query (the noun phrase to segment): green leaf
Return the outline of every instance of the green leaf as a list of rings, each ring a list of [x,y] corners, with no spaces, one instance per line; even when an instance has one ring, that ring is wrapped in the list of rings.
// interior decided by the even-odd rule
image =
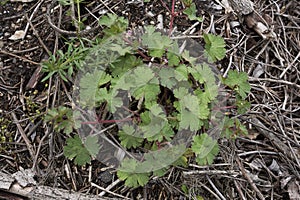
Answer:
[[[194,95],[189,94],[189,95],[184,96],[182,99],[182,103],[185,108],[191,112],[196,114],[199,113],[199,99]]]
[[[114,14],[108,13],[107,15],[103,16],[99,19],[99,24],[105,26],[107,26],[107,28],[102,31],[104,32],[106,37],[114,36],[115,35],[125,32],[128,25],[128,20],[127,20],[123,17],[117,17],[119,16]]]
[[[222,60],[225,56],[226,52],[225,46],[225,42],[223,38],[219,36],[217,36],[210,34],[204,34],[203,36],[206,44],[205,45],[205,53],[208,58],[209,62],[214,62],[218,60]]]
[[[233,88],[244,100],[247,96],[247,93],[249,93],[251,89],[251,87],[248,81],[248,77],[247,73],[243,72],[239,72],[235,70],[231,70],[228,72],[228,76],[223,81],[224,84],[229,86],[232,90]]]
[[[122,130],[119,130],[118,134],[121,141],[121,145],[124,147],[129,148],[135,148],[140,146],[144,140],[145,139],[141,136],[143,135],[138,135],[138,133],[136,129],[133,126],[125,125],[122,128]]]
[[[159,72],[160,83],[161,85],[170,89],[174,88],[177,85],[178,81],[176,78],[175,73],[176,72],[172,69],[168,68],[162,68]]]
[[[187,7],[189,7],[193,2],[193,0],[181,0],[182,3]]]
[[[212,139],[212,138],[205,133],[200,135],[194,136],[193,140],[192,147],[191,147],[193,151],[196,155],[196,162],[200,165],[208,165],[212,164],[215,157],[219,152],[219,147],[217,141]]]
[[[100,103],[107,102],[109,105],[110,107],[111,93],[108,92],[107,88],[101,88],[97,90],[95,96],[95,102],[97,107]]]
[[[53,121],[54,129],[58,132],[62,130],[66,134],[70,134],[73,130],[74,125],[75,127],[75,123],[73,119],[73,113],[72,109],[68,108],[64,106],[60,106],[57,108],[49,109],[47,113],[44,118],[45,122],[49,122]]]
[[[184,109],[181,111],[180,118],[179,126],[181,130],[184,129],[192,131],[196,131],[200,129],[200,128],[203,124],[203,123],[198,117],[198,113],[196,114],[192,112],[185,109]]]
[[[72,4],[73,1],[71,0],[58,0],[59,4],[64,5],[62,6],[67,6]]]
[[[109,27],[111,27],[116,21],[118,16],[110,13],[109,13],[106,15],[102,16],[99,20],[99,24],[102,25]]]
[[[208,119],[210,112],[209,107],[208,109],[208,104],[204,104],[200,103],[199,107],[199,111],[198,115],[199,119]]]
[[[99,94],[99,87],[104,84],[108,83],[111,79],[112,78],[103,71],[97,70],[96,70],[92,73],[88,73],[83,76],[80,80],[79,87],[80,85],[80,103],[83,107],[84,106],[91,108],[94,108],[96,101],[97,96],[95,95]]]
[[[130,53],[132,50],[133,49],[129,46],[124,47],[124,45],[116,44],[118,43],[113,43],[111,46],[111,50],[117,52],[119,52],[117,53],[121,56],[123,56],[127,53]]]
[[[160,92],[160,88],[158,84],[147,84],[142,87],[139,88],[134,91],[133,95],[136,99],[140,99],[140,98],[144,97],[145,104],[145,108],[149,109],[150,108],[155,104],[157,104],[157,96]]]
[[[125,184],[126,186],[135,188],[139,186],[145,186],[148,182],[149,181],[149,177],[148,173],[140,173],[136,174],[132,173],[128,173],[123,171],[118,171],[117,174],[120,180],[125,180]]]
[[[151,26],[146,26],[145,29],[145,33],[142,37],[142,44],[148,48],[150,52],[150,56],[157,57],[161,58],[165,52],[165,51],[167,48],[172,46],[172,43],[171,39],[167,36],[162,35],[160,32],[155,32],[155,27]]]
[[[188,162],[187,157],[183,156],[182,156],[176,160],[176,161],[171,165],[176,166],[188,167]]]
[[[172,137],[176,134],[174,132],[169,124],[165,122],[163,128],[159,127],[159,130],[154,136],[152,132],[151,136],[152,134],[152,137],[147,137],[148,141],[156,141],[161,142],[166,140],[167,141],[171,141]],[[149,127],[149,130],[152,131],[152,129],[153,128]]]
[[[184,50],[182,54],[182,58],[183,58],[187,61],[192,65],[194,65],[197,59],[197,58],[190,56],[189,51],[185,50]]]
[[[202,64],[198,64],[189,69],[189,71],[197,81],[202,84],[206,82],[210,83],[214,83],[216,80],[216,79],[215,75],[210,66],[204,63]]]
[[[183,99],[186,95],[189,95],[189,91],[188,88],[184,87],[178,87],[180,88],[176,88],[173,92],[175,97],[179,99]]]
[[[98,142],[98,138],[99,137],[95,136],[90,135],[89,137],[88,135],[84,143],[85,148],[87,149],[89,153],[92,157],[96,157],[96,156],[99,152],[100,146]]]
[[[251,105],[251,103],[245,100],[241,100],[237,99],[236,104],[237,108],[237,112],[239,115],[244,114],[250,109]]]
[[[126,25],[127,27],[127,23],[128,23],[126,19],[123,18],[125,17],[118,17],[120,16],[113,14],[109,13],[106,15],[102,16],[99,20],[99,24],[105,26],[109,27],[110,28],[114,28],[115,25],[115,29],[117,27],[122,27]],[[122,31],[120,31],[118,32],[113,32],[116,34],[120,32]]]
[[[135,84],[135,88],[142,86],[149,83],[155,76],[152,70],[149,68],[142,66],[143,67],[138,67],[134,69],[134,76],[130,78],[133,78],[133,80],[131,80],[131,83],[132,85]]]
[[[138,66],[142,64],[142,60],[133,55],[129,54],[126,54],[126,55],[119,58],[118,61],[115,62],[111,64],[111,67],[112,75],[115,77],[119,76],[120,77],[126,72],[133,68]]]
[[[149,124],[140,126],[142,131],[143,131],[145,137],[148,138],[149,141],[152,141],[152,138],[156,136],[161,133],[163,129],[167,123],[167,120],[165,114],[162,109],[159,105],[154,105],[150,108],[150,112],[147,112],[149,116],[145,119],[150,119]]]
[[[189,72],[188,71],[188,67],[186,65],[182,64],[181,64],[177,66],[175,70],[176,70],[176,78],[178,81],[187,80],[188,80],[188,76]]]
[[[222,136],[224,136],[229,139],[234,139],[240,135],[247,135],[248,133],[248,131],[245,125],[242,124],[238,118],[231,118],[225,117],[224,127],[223,128],[222,132]]]
[[[155,170],[153,173],[153,175],[159,177],[160,177],[164,176],[167,172],[168,169],[166,168],[161,168],[163,169]]]
[[[203,18],[202,20],[202,17],[197,17],[196,14],[197,12],[195,3],[192,3],[182,12],[187,15],[189,19],[193,21],[194,20],[198,20],[196,21],[202,22]]]
[[[171,66],[178,66],[178,65],[180,61],[179,55],[178,57],[175,53],[169,52],[167,53],[168,65]]]
[[[131,159],[125,158],[122,162],[120,167],[117,172],[117,175],[119,179],[124,181],[125,179],[125,185],[129,187],[135,187],[142,186],[146,185],[149,180],[150,173],[137,173],[135,172],[139,165],[134,159]]]
[[[67,144],[64,148],[64,155],[71,160],[74,159],[74,163],[81,166],[91,162],[91,158],[89,152],[83,145],[81,140],[78,135],[75,135],[74,138],[68,138],[66,142],[67,142]]]
[[[140,163],[136,170],[140,172],[149,171],[155,171],[160,169],[165,168],[173,164],[178,158],[184,154],[186,147],[184,144],[178,144],[180,145],[175,145],[171,147],[164,147],[160,149],[155,151],[151,151],[145,154],[144,155],[144,162]]]
[[[184,183],[181,187],[181,189],[184,193],[184,194],[188,195],[189,193],[189,191],[186,185]]]

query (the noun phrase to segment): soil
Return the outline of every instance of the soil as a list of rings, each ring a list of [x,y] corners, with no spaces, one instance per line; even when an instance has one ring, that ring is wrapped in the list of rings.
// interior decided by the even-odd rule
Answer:
[[[219,139],[221,151],[212,166],[198,167],[192,159],[188,168],[172,167],[163,178],[153,178],[146,186],[133,189],[127,188],[122,181],[111,189],[112,192],[133,199],[197,199],[233,199],[300,199],[300,72],[300,3],[296,0],[281,0],[277,1],[254,0],[254,8],[260,19],[277,36],[273,38],[263,38],[251,27],[247,23],[239,13],[230,12],[219,5],[216,1],[203,0],[195,2],[198,10],[197,15],[203,17],[203,22],[199,23],[192,34],[203,45],[201,34],[210,32],[225,37],[227,53],[224,59],[216,64],[218,68],[224,74],[229,68],[247,72],[252,88],[248,98],[251,103],[251,109],[244,116],[238,116],[248,128],[249,135],[239,137],[235,140]],[[0,171],[11,174],[23,169],[31,168],[35,165],[36,173],[35,178],[38,184],[91,194],[98,194],[102,191],[96,187],[92,187],[88,179],[90,172],[93,183],[105,188],[118,179],[116,173],[97,160],[93,160],[90,166],[82,167],[77,166],[63,155],[63,149],[67,136],[61,132],[55,132],[52,125],[42,122],[47,108],[70,105],[67,95],[72,93],[72,83],[66,83],[57,77],[41,82],[45,75],[40,70],[40,64],[49,58],[49,52],[54,52],[59,49],[66,50],[65,42],[73,36],[72,34],[76,29],[66,6],[61,9],[61,17],[57,7],[49,16],[53,24],[61,24],[60,29],[68,32],[62,33],[52,28],[46,16],[48,7],[55,8],[59,3],[51,0],[34,1],[28,2],[0,2],[0,132]],[[172,0],[155,0],[145,3],[136,0],[130,1],[121,0],[105,1],[105,6],[102,1],[85,0],[81,7],[86,18],[85,24],[93,28],[83,36],[91,40],[101,33],[101,29],[96,28],[95,20],[84,7],[93,12],[96,17],[100,17],[103,11],[117,14],[128,19],[131,28],[158,23],[157,16],[162,14],[164,28],[170,28]],[[180,14],[174,18],[173,27],[182,32],[194,25],[196,21],[191,21],[184,15]],[[17,30],[25,30],[28,28],[24,39],[13,40],[9,39]],[[33,160],[22,132],[26,135],[38,159]],[[183,10],[183,4],[176,0],[175,11]],[[188,196],[182,189],[183,184],[188,189]],[[113,194],[107,193],[103,196],[113,198]]]

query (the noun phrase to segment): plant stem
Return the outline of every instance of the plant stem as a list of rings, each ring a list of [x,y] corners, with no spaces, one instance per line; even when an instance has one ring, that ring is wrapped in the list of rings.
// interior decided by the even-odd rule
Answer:
[[[169,36],[170,36],[173,29],[173,27],[174,19],[177,14],[176,12],[175,14],[175,0],[172,0],[171,16],[170,25],[169,32]]]
[[[81,24],[80,13],[80,5],[79,0],[76,0],[77,5],[78,19],[78,28],[80,32],[81,26],[80,28]]]
[[[171,15],[171,17],[169,25],[169,37],[171,33],[172,32],[175,15],[176,17],[178,14],[179,13],[175,12],[175,1],[177,0],[172,0],[172,7],[170,12],[170,10],[167,6],[163,0],[160,0],[163,5]]]

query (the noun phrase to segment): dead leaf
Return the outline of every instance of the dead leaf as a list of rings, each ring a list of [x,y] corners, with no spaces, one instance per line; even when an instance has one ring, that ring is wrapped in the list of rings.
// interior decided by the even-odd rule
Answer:
[[[290,199],[297,200],[295,199],[300,199],[300,186],[298,181],[292,181],[288,186],[288,191]]]
[[[21,168],[20,171],[17,172],[12,175],[12,177],[14,177],[19,184],[23,187],[25,187],[29,185],[35,185],[37,184],[33,177],[35,176],[33,175],[35,175],[33,170],[31,169],[25,169],[25,170]]]
[[[15,32],[14,35],[13,35],[8,39],[13,40],[18,40],[24,38],[25,32],[23,30],[19,30]]]

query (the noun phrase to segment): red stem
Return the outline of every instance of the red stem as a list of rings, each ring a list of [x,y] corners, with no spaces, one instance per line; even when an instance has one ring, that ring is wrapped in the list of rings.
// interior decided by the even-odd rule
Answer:
[[[174,18],[176,14],[177,16],[177,13],[175,13],[175,0],[172,0],[172,6],[171,10],[172,8],[171,15],[170,26],[169,31],[169,35],[170,37],[173,28]]]
[[[175,1],[177,0],[172,0],[172,7],[170,12],[170,10],[167,6],[163,0],[160,0],[163,5],[168,11],[171,15],[171,17],[169,25],[169,37],[171,33],[172,32],[175,15],[176,17],[178,14],[178,12],[175,12]]]

